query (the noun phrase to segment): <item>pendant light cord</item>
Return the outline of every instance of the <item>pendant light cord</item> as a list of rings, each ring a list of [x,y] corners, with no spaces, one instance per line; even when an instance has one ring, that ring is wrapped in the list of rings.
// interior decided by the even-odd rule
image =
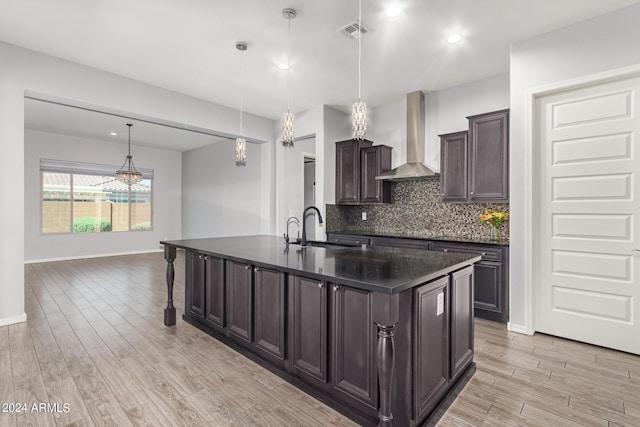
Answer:
[[[241,79],[240,100],[240,136],[243,136],[243,56],[244,50],[241,50],[241,71],[240,69]]]
[[[128,158],[132,157],[131,156],[131,152],[130,148],[131,142],[130,143],[131,137],[130,139],[131,127],[133,125],[127,124],[128,128]]]
[[[358,31],[358,100],[361,101],[361,46],[362,28],[361,19],[362,5],[361,7],[362,0],[359,0]]]
[[[290,44],[291,22],[291,15],[289,15],[288,18],[288,32],[287,43],[288,47],[287,56],[287,111],[289,114],[290,110],[290,49]]]

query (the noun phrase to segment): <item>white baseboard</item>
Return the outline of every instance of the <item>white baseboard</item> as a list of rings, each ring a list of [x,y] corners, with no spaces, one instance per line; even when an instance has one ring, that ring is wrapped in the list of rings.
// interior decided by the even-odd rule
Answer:
[[[27,318],[26,313],[17,316],[6,318],[4,318],[0,319],[0,327],[19,323],[26,322]]]
[[[528,329],[523,325],[514,324],[508,321],[507,326],[507,330],[513,332],[528,335],[534,335],[531,333],[529,333]]]
[[[47,259],[27,260],[24,261],[24,264],[40,263],[72,260],[83,259],[98,258],[115,256],[132,255],[139,254],[152,253],[163,252],[163,249],[153,249],[155,250],[135,251],[131,252],[113,253],[102,254],[88,255],[83,255],[68,257],[51,258]]]

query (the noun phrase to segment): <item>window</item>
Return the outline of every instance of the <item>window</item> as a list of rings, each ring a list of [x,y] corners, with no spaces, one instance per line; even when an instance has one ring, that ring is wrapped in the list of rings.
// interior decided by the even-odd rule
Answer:
[[[42,234],[65,233],[85,233],[148,230],[152,230],[152,194],[153,170],[139,169],[144,179],[130,187],[116,180],[114,176],[118,166],[92,164],[41,159],[40,165],[41,179],[41,230]]]

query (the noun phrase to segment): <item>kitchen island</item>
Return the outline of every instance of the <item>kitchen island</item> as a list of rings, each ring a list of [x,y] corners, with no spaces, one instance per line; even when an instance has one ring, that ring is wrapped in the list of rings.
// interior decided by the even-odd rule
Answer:
[[[167,265],[168,306],[165,310],[165,326],[175,325],[176,311],[172,300],[176,249],[185,249],[185,307],[183,319],[253,359],[295,385],[363,425],[416,426],[434,422],[473,373],[473,264],[480,260],[480,256],[388,247],[355,246],[300,247],[273,236],[244,236],[240,237],[162,241]]]

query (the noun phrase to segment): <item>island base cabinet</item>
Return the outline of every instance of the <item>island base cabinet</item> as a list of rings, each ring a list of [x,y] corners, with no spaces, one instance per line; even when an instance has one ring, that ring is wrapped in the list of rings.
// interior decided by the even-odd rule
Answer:
[[[447,390],[449,383],[450,346],[449,339],[449,319],[450,315],[449,300],[449,277],[443,277],[416,289],[414,296],[414,309],[413,340],[415,344],[413,351],[413,362],[415,367],[413,382],[413,420],[419,420],[431,412]]]
[[[205,255],[200,254],[192,251],[185,251],[185,313],[196,318],[203,318],[205,314],[205,282],[206,280]]]
[[[473,302],[474,280],[473,267],[466,268],[452,273],[450,277],[451,283],[450,291],[451,295],[451,361],[450,365],[451,373],[450,377],[454,379],[460,375],[472,363],[474,351],[474,321]]]
[[[220,330],[224,330],[224,260],[220,258],[209,256],[205,256],[205,299],[204,322],[216,329]]]
[[[327,383],[328,378],[327,367],[327,343],[328,337],[327,332],[328,328],[327,317],[327,284],[321,281],[297,276],[289,276],[290,308],[289,312],[291,337],[291,369],[297,374],[314,382],[322,384]]]
[[[281,361],[285,359],[285,287],[284,274],[274,270],[255,267],[254,272],[254,307],[255,323],[254,327],[255,339],[255,344],[258,350]]]
[[[252,269],[251,265],[228,260],[226,263],[226,300],[228,333],[232,337],[246,343],[251,343],[253,338],[252,334],[253,330],[253,308],[252,304],[253,298],[253,292]]]
[[[331,284],[332,338],[331,352],[333,363],[333,375],[332,382],[337,393],[356,400],[376,410],[378,403],[377,360],[376,356],[377,346],[377,330],[372,317],[372,296],[371,292]]]

